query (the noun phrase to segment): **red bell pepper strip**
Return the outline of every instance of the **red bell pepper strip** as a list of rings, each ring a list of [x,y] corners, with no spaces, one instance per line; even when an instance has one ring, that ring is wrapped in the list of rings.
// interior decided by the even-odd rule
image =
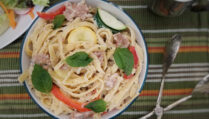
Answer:
[[[66,9],[64,5],[60,7],[60,8],[53,12],[47,13],[41,12],[37,12],[38,16],[46,20],[50,20],[54,19],[54,17],[58,15],[63,14],[63,13],[65,10]]]
[[[134,68],[137,68],[139,59],[138,58],[136,51],[134,46],[130,46],[129,49],[129,51],[133,54],[134,58]]]
[[[102,115],[104,115],[108,113],[109,112],[103,112]]]
[[[132,74],[131,73],[128,77],[125,73],[123,77],[125,78],[123,79],[129,79],[133,77],[135,75]]]
[[[79,102],[63,94],[60,90],[56,85],[53,85],[53,87],[51,93],[58,99],[70,107],[77,110],[77,111],[82,112],[86,112],[91,110],[84,107],[86,104],[84,103]]]

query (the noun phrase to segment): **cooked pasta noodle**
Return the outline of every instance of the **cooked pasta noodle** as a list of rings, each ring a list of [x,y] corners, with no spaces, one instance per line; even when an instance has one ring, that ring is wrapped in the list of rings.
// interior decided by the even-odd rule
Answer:
[[[106,28],[100,28],[91,20],[81,20],[80,18],[76,18],[71,22],[65,22],[63,26],[54,30],[52,24],[43,19],[39,19],[35,25],[34,29],[31,32],[28,37],[24,48],[27,55],[31,57],[31,62],[30,66],[27,71],[26,70],[18,80],[22,81],[26,80],[35,93],[36,97],[40,100],[43,105],[52,111],[56,115],[66,114],[70,114],[76,110],[69,107],[65,104],[57,99],[53,94],[49,93],[48,94],[37,91],[32,85],[31,78],[33,67],[36,62],[36,57],[44,57],[47,62],[43,66],[49,73],[53,80],[53,83],[57,85],[65,95],[69,96],[75,99],[80,102],[84,103],[89,102],[93,100],[98,97],[102,98],[107,104],[107,112],[116,109],[120,109],[128,105],[134,98],[138,96],[139,85],[139,76],[141,72],[143,63],[144,56],[142,48],[138,44],[136,40],[135,31],[131,27],[127,27],[127,30],[120,32],[123,36],[129,40],[131,46],[134,46],[139,60],[139,66],[135,69],[132,70],[133,77],[127,80],[123,78],[123,73],[118,67],[114,61],[113,55],[115,50],[117,47],[113,39],[113,34],[110,29]],[[87,27],[91,29],[96,35],[97,42],[95,43],[89,42],[75,41],[72,43],[68,43],[68,37],[71,32],[78,27]],[[84,67],[72,67],[66,64],[65,59],[70,56],[79,51],[85,51],[93,60],[90,64]],[[99,52],[103,57],[102,62],[99,58],[95,53]],[[113,80],[114,86],[112,87],[107,85]],[[94,117],[99,117],[102,115],[95,114]]]

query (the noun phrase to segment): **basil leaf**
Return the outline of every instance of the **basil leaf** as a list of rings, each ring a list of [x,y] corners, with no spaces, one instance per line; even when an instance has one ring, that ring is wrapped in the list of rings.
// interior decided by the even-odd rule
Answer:
[[[102,99],[100,99],[95,101],[88,103],[90,104],[85,105],[85,108],[87,108],[97,113],[102,112],[104,112],[106,109],[106,105],[107,105],[105,101]]]
[[[45,93],[49,93],[51,91],[52,87],[52,79],[49,73],[39,65],[37,64],[35,64],[34,67],[32,74],[32,83],[35,89],[36,89],[41,92]]]
[[[134,59],[133,54],[127,49],[129,48],[117,48],[115,51],[113,57],[114,55],[114,59],[118,67],[124,71],[126,75],[130,75],[132,71],[134,64]]]
[[[53,21],[54,26],[53,29],[57,29],[57,28],[61,27],[65,19],[65,16],[61,14],[62,15],[59,15],[55,16],[55,17]]]
[[[71,56],[67,57],[65,61],[67,62],[67,64],[73,67],[82,67],[86,66],[90,63],[91,63],[93,59],[89,57],[89,55],[87,53],[83,52],[78,52],[76,53]]]

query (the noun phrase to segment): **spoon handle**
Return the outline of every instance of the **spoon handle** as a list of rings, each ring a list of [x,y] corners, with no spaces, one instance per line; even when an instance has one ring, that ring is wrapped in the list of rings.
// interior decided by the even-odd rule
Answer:
[[[170,66],[174,61],[174,59],[175,59],[179,49],[181,42],[181,36],[177,34],[175,35],[174,35],[168,43],[168,45],[166,47],[166,51],[164,55],[164,61],[163,68],[162,77],[160,89],[156,105],[157,106],[155,107],[160,106],[162,96],[163,88],[164,88],[165,76],[168,70],[168,69]]]

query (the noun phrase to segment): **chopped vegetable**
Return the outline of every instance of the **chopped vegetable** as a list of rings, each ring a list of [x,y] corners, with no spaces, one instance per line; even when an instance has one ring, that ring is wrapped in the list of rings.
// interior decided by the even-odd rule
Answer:
[[[134,68],[137,68],[138,64],[138,57],[134,46],[130,46],[129,49],[129,51],[133,54],[134,60]],[[127,76],[128,75],[124,74],[124,78],[127,79],[129,79],[133,77],[134,75],[135,74],[131,74]]]
[[[77,101],[69,97],[64,95],[56,85],[53,85],[53,87],[51,93],[58,99],[73,109],[76,109],[77,111],[82,112],[91,111],[83,106],[86,104]]]
[[[7,15],[8,19],[9,17],[9,22],[10,26],[14,29],[16,26],[15,15],[13,10],[8,10],[2,2],[0,0],[0,7],[2,7],[4,11]]]
[[[53,12],[48,13],[38,12],[37,11],[38,16],[46,20],[53,20],[55,16],[62,14],[63,14],[63,13],[65,10],[65,6],[64,5],[60,7],[60,8]]]
[[[70,34],[68,38],[68,43],[72,43],[85,42],[95,44],[97,43],[96,33],[89,28],[87,27],[79,27],[75,29],[74,29]]]
[[[35,89],[36,89],[41,92],[45,93],[49,93],[51,91],[52,87],[52,79],[50,75],[47,71],[48,70],[43,69],[40,65],[36,64],[35,63],[34,68],[32,74],[32,83]]]
[[[139,60],[134,46],[130,46],[129,49],[129,51],[133,54],[134,58],[134,68],[137,68]]]
[[[49,2],[49,0],[32,0],[34,4],[44,6],[48,6]]]
[[[1,0],[2,3],[9,9],[15,9],[30,8],[34,6],[34,5],[32,1],[33,0]]]
[[[53,21],[54,26],[53,29],[57,29],[57,28],[61,27],[65,19],[64,15],[60,14],[62,15],[59,15],[55,16],[55,17]]]
[[[5,5],[0,1],[0,6],[8,16],[9,13]]]
[[[95,21],[96,21],[99,28],[106,27],[105,25],[101,20],[98,15],[98,12],[97,12],[94,17]]]
[[[131,74],[134,64],[134,57],[132,53],[127,49],[129,48],[117,48],[115,51],[113,57],[114,55],[114,59],[118,67],[124,71],[127,76]]]
[[[95,20],[99,28],[104,28],[102,27],[107,28],[109,28],[114,34],[120,32],[120,31],[113,29],[104,24],[100,18],[98,14],[98,11],[94,17]]]
[[[133,77],[135,75],[131,74],[127,76],[125,73],[124,75],[124,78],[127,79],[129,79]]]
[[[88,65],[88,64],[92,62],[93,59],[90,57],[89,56],[87,53],[83,52],[78,52],[76,53],[71,56],[67,57],[65,61],[67,62],[67,64],[73,67],[84,67]]]
[[[104,112],[106,109],[106,105],[107,105],[105,101],[102,99],[100,99],[95,101],[88,103],[90,104],[85,105],[85,108],[87,108],[97,113],[102,112]]]
[[[15,14],[13,10],[8,10],[9,14],[8,18],[9,16],[9,20],[10,26],[14,29],[15,29],[17,22],[16,24],[15,18]]]
[[[29,8],[34,7],[34,5],[32,1],[33,0],[18,0],[18,2],[14,8],[10,8],[13,9],[19,8],[20,9],[25,8]]]
[[[28,13],[30,15],[31,19],[34,19],[35,17],[34,12],[33,14],[34,6],[33,9],[32,7]]]
[[[15,8],[15,7],[18,3],[18,0],[1,0],[0,2],[5,5],[5,7],[10,9]]]
[[[49,2],[49,0],[1,0],[2,3],[9,9],[18,9],[27,8],[31,8],[35,6],[33,5],[48,6]]]
[[[2,34],[8,29],[9,25],[8,19],[6,14],[0,14],[0,36]]]
[[[101,9],[98,9],[98,15],[102,22],[107,26],[115,30],[122,31],[120,30],[125,30],[127,28],[122,22],[117,19],[115,18],[117,17],[115,17],[109,13]]]

